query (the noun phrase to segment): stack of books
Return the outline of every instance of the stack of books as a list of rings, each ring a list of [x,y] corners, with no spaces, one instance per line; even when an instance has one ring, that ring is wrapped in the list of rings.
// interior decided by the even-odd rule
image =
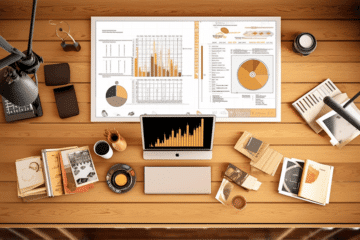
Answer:
[[[56,149],[46,149],[42,150],[42,156],[36,156],[17,160],[15,163],[18,183],[18,197],[22,198],[25,201],[30,201],[42,198],[59,196],[85,192],[94,187],[93,183],[98,181],[98,178],[92,158],[88,146],[83,147],[72,147]]]
[[[300,199],[306,201],[322,205],[324,206],[329,203],[332,181],[334,167],[329,165],[321,164],[311,160],[305,160],[284,158],[284,160],[278,189],[279,193],[288,196]]]

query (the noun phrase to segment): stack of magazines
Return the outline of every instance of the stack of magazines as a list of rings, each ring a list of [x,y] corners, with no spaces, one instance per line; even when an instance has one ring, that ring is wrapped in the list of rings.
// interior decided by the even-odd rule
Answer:
[[[305,160],[284,158],[280,181],[278,189],[279,193],[288,196],[300,199],[306,201],[322,205],[324,206],[329,203],[332,181],[334,167],[332,166],[321,164],[311,160]]]
[[[18,197],[22,198],[25,201],[30,201],[42,198],[59,196],[85,192],[94,187],[93,183],[98,181],[98,178],[92,158],[88,146],[83,147],[72,147],[56,149],[46,149],[42,150],[42,156],[36,156],[17,160],[15,164],[18,182]]]

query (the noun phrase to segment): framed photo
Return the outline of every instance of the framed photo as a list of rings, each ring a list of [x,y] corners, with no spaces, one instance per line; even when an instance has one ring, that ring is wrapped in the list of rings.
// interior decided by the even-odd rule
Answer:
[[[98,181],[98,178],[90,152],[88,147],[81,147],[83,148],[78,148],[62,152],[62,155],[65,168],[67,168],[69,164],[73,175],[75,181],[76,187],[83,186]]]

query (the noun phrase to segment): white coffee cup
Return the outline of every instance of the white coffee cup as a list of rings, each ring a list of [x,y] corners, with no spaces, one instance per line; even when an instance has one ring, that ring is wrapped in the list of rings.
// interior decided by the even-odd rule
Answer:
[[[100,140],[94,144],[94,150],[95,154],[106,159],[110,159],[113,155],[113,151],[111,147],[106,141],[102,140]]]

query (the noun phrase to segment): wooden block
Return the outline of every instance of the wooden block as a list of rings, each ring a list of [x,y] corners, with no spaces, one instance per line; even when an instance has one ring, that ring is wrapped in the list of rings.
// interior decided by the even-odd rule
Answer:
[[[245,131],[236,144],[234,148],[252,160],[250,163],[250,165],[257,168],[270,175],[274,176],[279,165],[283,157],[283,155],[269,147],[270,145],[264,142],[256,155],[254,155],[248,151],[245,147],[250,138],[253,136],[251,133]]]

